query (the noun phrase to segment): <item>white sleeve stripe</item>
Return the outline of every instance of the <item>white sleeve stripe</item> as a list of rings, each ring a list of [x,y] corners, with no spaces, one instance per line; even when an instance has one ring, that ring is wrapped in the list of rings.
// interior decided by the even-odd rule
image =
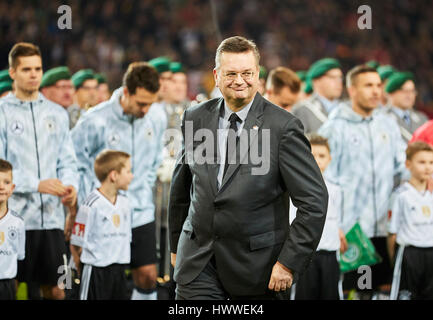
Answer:
[[[92,266],[90,265],[85,264],[83,268],[83,272],[82,277],[80,292],[80,300],[87,300],[89,287],[91,274],[92,268]]]
[[[401,273],[402,266],[403,254],[405,246],[401,244],[398,251],[394,269],[393,277],[390,296],[390,300],[397,300],[398,296],[399,288],[400,287]]]

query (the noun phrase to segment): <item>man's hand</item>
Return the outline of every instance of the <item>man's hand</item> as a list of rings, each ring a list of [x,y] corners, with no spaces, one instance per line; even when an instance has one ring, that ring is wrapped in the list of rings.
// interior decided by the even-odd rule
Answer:
[[[63,196],[61,200],[62,200],[63,205],[70,208],[76,205],[77,197],[77,193],[74,187],[70,185],[69,185],[67,186],[66,187],[66,192]]]
[[[285,290],[290,288],[292,284],[293,280],[293,276],[292,271],[277,261],[273,267],[270,279],[268,286],[269,289],[277,292],[281,291],[285,291]]]
[[[55,196],[62,197],[66,194],[67,190],[67,187],[63,185],[61,181],[58,179],[46,179],[48,180],[44,180],[40,181],[38,188],[38,192],[46,194],[50,194]]]
[[[343,253],[348,249],[348,246],[346,238],[344,233],[340,228],[339,230],[340,246],[340,252]]]
[[[176,262],[176,255],[175,253],[171,253],[171,263],[174,269]]]

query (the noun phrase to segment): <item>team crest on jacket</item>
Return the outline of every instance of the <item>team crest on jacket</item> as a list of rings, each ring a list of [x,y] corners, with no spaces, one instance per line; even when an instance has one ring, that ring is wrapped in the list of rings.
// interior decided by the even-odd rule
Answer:
[[[44,122],[46,130],[50,133],[55,133],[56,131],[56,123],[54,119],[50,117],[48,117],[44,119]]]
[[[14,120],[10,126],[10,131],[15,135],[20,135],[22,134],[24,130],[24,126],[23,125],[20,121],[16,120],[15,121]]]
[[[117,228],[120,226],[120,216],[118,214],[114,214],[112,218],[114,226]]]
[[[17,238],[18,232],[16,228],[17,227],[12,226],[8,228],[8,236],[10,240],[15,240]]]
[[[151,128],[147,128],[149,129],[146,129],[145,134],[145,139],[150,140],[153,138],[153,130]]]
[[[356,135],[352,135],[350,139],[352,145],[355,146],[359,146],[361,142],[359,137]]]
[[[117,133],[113,133],[108,137],[108,141],[109,145],[114,146],[115,146],[120,142],[120,138],[118,134]]]
[[[3,244],[5,239],[4,238],[4,232],[0,231],[0,245],[2,245]]]
[[[430,217],[431,212],[429,206],[423,206],[422,209],[423,215],[426,217]]]

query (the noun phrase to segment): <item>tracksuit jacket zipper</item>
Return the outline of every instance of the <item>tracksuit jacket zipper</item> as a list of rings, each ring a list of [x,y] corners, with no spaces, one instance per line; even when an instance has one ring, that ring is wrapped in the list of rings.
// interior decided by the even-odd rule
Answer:
[[[34,117],[33,104],[34,103],[30,102],[30,106],[31,110],[32,118],[34,133],[35,142],[36,154],[38,169],[38,176],[39,180],[41,179],[40,164],[39,154],[38,149],[38,142],[36,128],[35,119]],[[43,228],[44,221],[43,214],[43,203],[42,194],[40,193],[39,192],[41,204],[41,227]]]
[[[370,146],[370,151],[372,167],[372,182],[373,194],[374,214],[374,220],[375,218],[374,225],[374,236],[376,236],[377,232],[377,214],[375,188],[375,182],[374,153],[374,148],[372,140],[371,129],[370,125],[371,121],[366,124],[368,125],[368,129]]]

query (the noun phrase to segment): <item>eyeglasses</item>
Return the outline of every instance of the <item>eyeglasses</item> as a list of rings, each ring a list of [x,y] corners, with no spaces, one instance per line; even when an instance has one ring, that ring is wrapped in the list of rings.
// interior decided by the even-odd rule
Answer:
[[[254,76],[254,72],[250,71],[245,71],[240,73],[234,72],[228,72],[223,75],[225,79],[233,81],[233,80],[237,79],[239,74],[241,75],[242,79],[247,80],[251,80]]]

